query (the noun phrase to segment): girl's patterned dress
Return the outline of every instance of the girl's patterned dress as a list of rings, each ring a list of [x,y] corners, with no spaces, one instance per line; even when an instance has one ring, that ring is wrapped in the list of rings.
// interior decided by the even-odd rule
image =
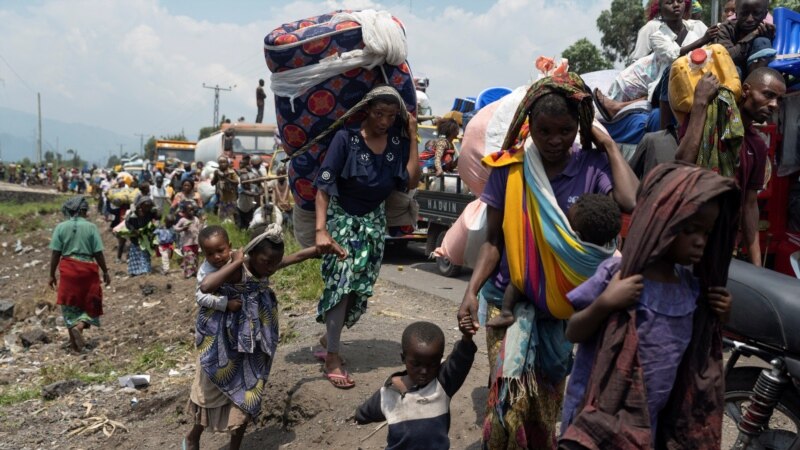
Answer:
[[[277,301],[267,278],[258,279],[242,265],[243,275],[241,282],[233,284],[227,283],[220,288],[220,294],[232,298],[241,298],[242,309],[236,312],[215,310],[210,308],[202,307],[199,312],[196,327],[196,345],[200,352],[200,368],[215,386],[239,408],[255,419],[259,415],[263,396],[279,337]]]

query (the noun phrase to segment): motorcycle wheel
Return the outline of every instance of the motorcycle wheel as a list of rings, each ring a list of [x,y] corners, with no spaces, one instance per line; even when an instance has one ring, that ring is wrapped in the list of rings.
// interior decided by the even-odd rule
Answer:
[[[763,369],[756,367],[736,367],[729,372],[726,378],[725,399],[725,414],[723,418],[722,443],[722,449],[733,449],[739,433],[737,424],[741,418],[744,407],[750,403],[750,397],[759,375]],[[792,448],[800,433],[800,396],[791,384],[782,394],[772,416],[768,427],[759,436],[757,442],[764,450],[783,450]]]

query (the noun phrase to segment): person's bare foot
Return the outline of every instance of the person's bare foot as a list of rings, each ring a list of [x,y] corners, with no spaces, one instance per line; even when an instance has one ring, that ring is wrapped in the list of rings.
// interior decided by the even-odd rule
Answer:
[[[597,101],[612,119],[624,108],[632,104],[646,99],[646,97],[623,102],[611,99],[598,89],[594,89],[594,95]]]
[[[78,324],[69,329],[69,333],[73,344],[73,349],[78,353],[82,352],[86,345],[82,335],[83,327],[84,329],[83,322]]]
[[[512,325],[515,321],[514,315],[510,312],[503,311],[500,315],[496,316],[488,321],[487,322],[486,327],[497,328],[506,328]]]
[[[200,437],[204,429],[201,425],[194,425],[192,429],[189,433],[185,436],[183,441],[184,445],[183,447],[187,450],[200,450]]]

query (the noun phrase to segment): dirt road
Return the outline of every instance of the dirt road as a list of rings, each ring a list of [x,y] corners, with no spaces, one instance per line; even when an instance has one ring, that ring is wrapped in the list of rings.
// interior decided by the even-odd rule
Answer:
[[[10,230],[0,231],[0,253],[5,263],[0,269],[0,289],[17,303],[18,322],[0,321],[4,344],[0,349],[0,393],[18,393],[18,399],[0,404],[0,449],[64,448],[117,449],[180,448],[182,435],[191,427],[184,410],[197,356],[192,347],[196,309],[193,298],[194,282],[176,274],[126,278],[124,265],[111,262],[112,288],[105,291],[103,326],[86,332],[92,351],[84,355],[69,354],[64,347],[65,333],[57,308],[47,308],[56,298],[45,286],[47,278],[48,239],[58,215],[51,216],[42,230],[20,234]],[[430,320],[445,329],[448,352],[460,334],[455,328],[456,302],[381,280],[366,314],[354,328],[343,332],[343,355],[358,386],[348,391],[334,389],[321,375],[320,366],[310,352],[324,328],[315,322],[315,303],[281,312],[281,328],[284,342],[279,346],[258,424],[249,427],[243,446],[249,449],[297,448],[376,449],[385,447],[386,427],[373,434],[377,425],[357,426],[352,420],[355,408],[379,388],[389,374],[402,369],[399,342],[403,328],[415,320]],[[476,337],[479,353],[467,382],[452,401],[451,448],[477,448],[487,391],[488,368],[483,332]],[[150,367],[143,371],[151,376],[151,385],[142,389],[120,388],[116,378],[127,374],[109,368]],[[44,400],[35,388],[57,380],[77,380],[53,400]],[[210,434],[203,437],[203,448],[224,448],[229,437]],[[104,231],[107,259],[113,261],[114,239]],[[73,437],[69,435],[103,422],[108,433],[116,426],[110,438],[103,433],[103,426]],[[15,239],[21,239],[26,252],[15,253]],[[24,345],[22,335],[34,342]]]

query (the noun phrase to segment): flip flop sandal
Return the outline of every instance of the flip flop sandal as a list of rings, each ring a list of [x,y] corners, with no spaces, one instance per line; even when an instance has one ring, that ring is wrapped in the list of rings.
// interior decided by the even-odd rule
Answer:
[[[612,122],[613,118],[602,103],[599,98],[599,89],[595,88],[593,92],[593,99],[596,106],[601,115],[606,122]]]
[[[355,387],[355,382],[350,378],[349,373],[344,369],[342,375],[325,372],[323,369],[323,376],[336,388],[345,390]],[[337,384],[334,380],[344,380],[346,384]],[[349,383],[346,382],[349,380]]]

